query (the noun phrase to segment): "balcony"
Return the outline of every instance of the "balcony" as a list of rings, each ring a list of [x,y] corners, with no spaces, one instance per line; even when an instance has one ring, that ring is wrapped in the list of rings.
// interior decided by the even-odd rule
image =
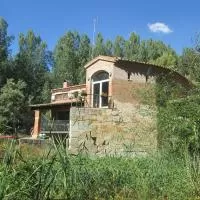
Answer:
[[[54,134],[67,134],[68,136],[69,132],[69,120],[42,120],[41,123],[41,131],[40,133],[49,135]]]

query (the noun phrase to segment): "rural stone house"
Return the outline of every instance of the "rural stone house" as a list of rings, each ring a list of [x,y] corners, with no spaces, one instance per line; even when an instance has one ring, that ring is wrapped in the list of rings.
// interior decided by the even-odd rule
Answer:
[[[31,107],[35,112],[35,116],[34,127],[32,137],[37,138],[39,133],[52,134],[60,134],[68,137],[69,144],[69,148],[74,151],[79,150],[88,150],[96,153],[101,152],[106,152],[110,153],[119,152],[129,152],[142,153],[155,150],[157,146],[156,108],[150,104],[154,95],[152,88],[157,78],[166,75],[170,75],[168,81],[172,80],[187,88],[190,87],[189,81],[184,77],[177,73],[166,68],[150,64],[139,62],[126,60],[116,57],[98,56],[85,65],[86,75],[86,80],[85,84],[79,85],[70,85],[66,80],[61,88],[53,89],[50,103],[44,104],[32,105]],[[47,110],[50,110],[50,119],[47,119],[42,113]],[[145,91],[147,92],[145,97]]]

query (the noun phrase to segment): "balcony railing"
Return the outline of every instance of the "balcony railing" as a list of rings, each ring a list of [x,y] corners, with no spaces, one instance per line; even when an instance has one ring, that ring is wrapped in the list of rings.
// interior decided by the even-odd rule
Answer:
[[[41,123],[41,132],[44,133],[68,133],[69,131],[69,120],[42,120]]]

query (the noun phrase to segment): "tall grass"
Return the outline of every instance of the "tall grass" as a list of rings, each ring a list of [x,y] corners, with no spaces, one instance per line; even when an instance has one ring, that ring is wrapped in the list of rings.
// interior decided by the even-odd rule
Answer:
[[[200,181],[199,165],[199,159],[194,160],[186,155],[185,159],[161,153],[152,156],[130,158],[109,156],[101,157],[91,157],[80,154],[77,156],[70,155],[63,145],[54,145],[48,149],[39,152],[35,146],[31,151],[27,150],[32,147],[19,148],[19,146],[13,142],[6,146],[4,158],[1,160],[0,169],[0,199],[31,199],[35,200],[56,199],[72,199],[76,200],[87,199],[136,199],[140,200],[155,199],[171,199],[175,200],[186,199],[198,199],[200,195],[198,190]]]

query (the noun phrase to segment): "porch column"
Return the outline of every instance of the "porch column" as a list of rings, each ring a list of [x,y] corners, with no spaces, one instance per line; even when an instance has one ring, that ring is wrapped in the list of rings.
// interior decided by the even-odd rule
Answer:
[[[87,101],[87,105],[86,103],[85,107],[91,107],[92,105],[92,100],[91,102],[92,96],[92,92],[90,78],[89,80],[87,80],[86,88],[86,92],[88,95],[86,97]]]
[[[39,136],[40,130],[41,117],[41,113],[40,110],[35,110],[35,116],[34,125],[32,137],[35,138],[37,138],[38,134]]]

